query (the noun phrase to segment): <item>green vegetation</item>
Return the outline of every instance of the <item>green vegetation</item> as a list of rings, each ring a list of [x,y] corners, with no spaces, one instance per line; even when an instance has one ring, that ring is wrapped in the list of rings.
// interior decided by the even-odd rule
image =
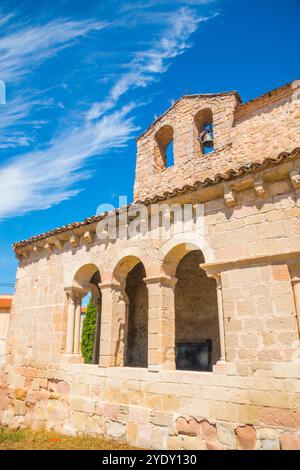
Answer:
[[[92,302],[92,298],[90,298],[87,308],[86,316],[84,320],[83,325],[81,345],[81,351],[84,358],[85,363],[92,363],[93,350],[96,326],[96,309]]]

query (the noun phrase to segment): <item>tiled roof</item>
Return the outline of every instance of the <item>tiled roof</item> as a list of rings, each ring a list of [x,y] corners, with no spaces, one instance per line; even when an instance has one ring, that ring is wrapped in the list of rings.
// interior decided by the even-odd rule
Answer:
[[[254,162],[245,164],[235,169],[230,169],[223,174],[218,173],[212,178],[207,178],[202,181],[197,181],[191,185],[187,184],[182,187],[170,191],[166,191],[160,194],[140,200],[136,200],[134,204],[149,204],[158,202],[175,197],[204,188],[210,186],[225,182],[277,165],[295,158],[297,154],[300,154],[300,147],[296,147],[291,153],[283,152],[274,158],[267,158],[261,162]],[[14,249],[29,245],[34,242],[78,228],[97,222],[103,219],[109,213],[105,212],[102,214],[90,217],[80,222],[75,222],[49,231],[44,233],[16,243],[13,246]],[[112,212],[119,214],[121,210],[126,210],[133,205],[129,205],[116,210]]]
[[[230,169],[222,174],[218,173],[212,178],[207,178],[202,181],[197,181],[191,185],[187,184],[180,188],[176,188],[171,191],[166,191],[161,194],[141,200],[137,200],[136,203],[142,203],[146,204],[155,203],[167,199],[175,197],[210,186],[244,176],[247,174],[256,172],[272,166],[280,164],[284,161],[293,159],[300,151],[300,146],[290,153],[284,152],[280,153],[276,158],[267,158],[261,162],[254,162],[245,164],[235,169]]]
[[[4,296],[6,297],[2,296],[4,297],[0,297],[0,308],[7,308],[5,309],[11,308],[12,302],[12,296]]]

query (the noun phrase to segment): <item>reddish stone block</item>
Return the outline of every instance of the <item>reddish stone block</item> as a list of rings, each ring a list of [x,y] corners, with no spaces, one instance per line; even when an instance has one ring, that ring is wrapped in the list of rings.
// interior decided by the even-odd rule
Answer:
[[[263,407],[259,409],[259,414],[262,424],[269,426],[281,427],[290,428],[298,430],[300,429],[300,411],[293,410],[268,407]]]
[[[216,441],[217,435],[216,427],[212,424],[205,420],[200,423],[200,434],[203,439],[208,442],[212,443]]]
[[[70,392],[70,385],[67,383],[63,381],[59,381],[57,385],[57,393],[62,394],[69,394]]]
[[[97,402],[96,405],[95,410],[95,414],[101,415],[109,419],[118,419],[119,405],[99,402]]]
[[[247,425],[245,426],[241,426],[235,429],[235,435],[236,433],[238,443],[240,448],[244,450],[253,450],[256,446],[256,432],[253,426]]]
[[[188,423],[188,427],[189,435],[192,436],[196,436],[200,434],[200,423],[198,422],[193,418],[191,418]]]
[[[177,433],[180,434],[192,436],[198,436],[200,433],[200,423],[198,422],[193,418],[191,418],[188,420],[182,417],[179,417],[176,422],[176,425]]]
[[[178,434],[183,434],[188,435],[188,429],[189,431],[188,422],[185,418],[182,417],[179,417],[176,421],[176,429]]]
[[[29,390],[27,396],[27,405],[30,406],[30,404],[35,404],[37,402],[38,398],[38,392]]]
[[[0,410],[6,410],[8,406],[9,402],[9,398],[4,396],[0,398]]]
[[[280,446],[282,450],[300,450],[300,437],[294,433],[286,432],[280,436]]]

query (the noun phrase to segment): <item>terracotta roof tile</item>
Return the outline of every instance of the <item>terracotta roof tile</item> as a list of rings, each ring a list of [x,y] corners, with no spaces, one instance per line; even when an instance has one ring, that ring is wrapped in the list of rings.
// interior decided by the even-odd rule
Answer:
[[[12,302],[12,297],[8,297],[4,298],[0,298],[0,308],[11,308]]]
[[[274,158],[267,158],[261,162],[257,162],[247,163],[235,169],[230,169],[222,174],[218,173],[212,178],[207,178],[202,181],[197,181],[191,185],[187,184],[182,187],[170,191],[166,191],[160,194],[140,200],[135,201],[134,204],[149,204],[158,202],[194,191],[213,185],[214,185],[241,177],[282,163],[294,159],[300,152],[300,147],[296,147],[291,153],[283,152]],[[109,212],[105,212],[101,214],[87,218],[81,222],[75,222],[49,231],[22,241],[13,244],[14,249],[20,248],[49,237],[55,235],[91,224],[102,220]],[[118,213],[122,210],[126,210],[133,205],[128,205],[111,212]]]
[[[280,164],[284,161],[293,159],[300,151],[300,147],[295,149],[291,153],[283,152],[279,154],[276,158],[267,158],[261,162],[254,162],[245,164],[235,169],[230,169],[222,174],[218,173],[212,178],[207,178],[202,181],[197,181],[191,185],[187,184],[180,188],[176,188],[171,191],[166,191],[161,194],[141,200],[137,200],[136,203],[141,203],[148,204],[158,202],[170,198],[182,195],[192,191],[194,191],[213,185],[235,179],[260,170]]]

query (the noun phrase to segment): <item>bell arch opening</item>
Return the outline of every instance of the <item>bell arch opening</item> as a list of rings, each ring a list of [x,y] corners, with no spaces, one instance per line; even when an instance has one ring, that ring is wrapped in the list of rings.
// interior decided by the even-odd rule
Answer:
[[[148,290],[144,280],[146,274],[144,266],[142,262],[140,262],[131,269],[126,278],[126,285],[125,289],[128,301],[127,306],[126,332],[125,333],[126,340],[125,347],[125,366],[130,367],[148,367]]]
[[[155,135],[154,164],[154,171],[158,172],[174,165],[174,151],[173,146],[174,132],[173,128],[169,125],[165,125],[159,129]]]
[[[204,256],[200,250],[192,250],[183,257],[177,265],[176,274],[177,281],[174,294],[175,298],[175,339],[176,369],[182,370],[211,371],[213,366],[220,358],[220,336],[218,314],[217,287],[214,279],[209,278],[199,265],[204,262]]]
[[[195,131],[194,133],[195,137],[194,139],[196,154],[204,155],[214,151],[215,147],[214,141],[214,137],[213,116],[212,111],[209,107],[205,109],[201,110],[195,115],[194,120],[194,127]]]

